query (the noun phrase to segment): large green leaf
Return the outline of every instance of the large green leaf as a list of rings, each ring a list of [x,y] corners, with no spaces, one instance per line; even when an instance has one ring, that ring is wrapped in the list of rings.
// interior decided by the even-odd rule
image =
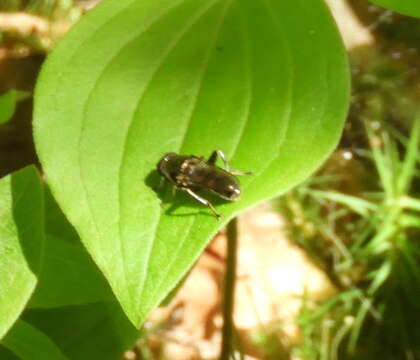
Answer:
[[[137,326],[177,283],[192,265],[212,235],[232,217],[260,201],[279,195],[306,177],[318,167],[333,149],[339,139],[349,99],[349,78],[345,52],[335,26],[323,1],[227,0],[109,0],[103,2],[76,25],[47,60],[38,83],[35,102],[35,138],[37,150],[53,193],[63,210],[77,230],[88,250],[104,273],[130,319]],[[159,197],[151,188],[156,178],[150,175],[162,155],[169,151],[207,156],[215,149],[223,149],[236,169],[253,171],[255,175],[242,178],[243,197],[239,202],[216,205],[225,218],[219,222],[204,208],[186,199],[185,194],[177,194],[174,212],[161,207]]]
[[[17,355],[22,360],[65,360],[67,359],[56,345],[43,333],[29,324],[21,320],[19,320],[8,333],[2,342],[3,345]]]
[[[420,17],[420,2],[417,0],[370,0],[371,2],[389,9],[393,10],[402,14],[411,16]]]
[[[36,285],[40,265],[44,234],[43,201],[42,187],[35,168],[29,167],[0,179],[0,339],[7,332],[22,312]]]

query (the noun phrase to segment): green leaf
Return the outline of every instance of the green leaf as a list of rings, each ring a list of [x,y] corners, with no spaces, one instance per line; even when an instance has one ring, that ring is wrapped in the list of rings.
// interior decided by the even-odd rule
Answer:
[[[394,198],[395,192],[395,180],[394,178],[395,174],[393,170],[391,160],[389,156],[389,142],[385,141],[385,134],[381,132],[381,135],[377,134],[371,129],[369,125],[366,125],[366,131],[370,142],[371,150],[374,162],[376,168],[380,179],[380,183],[384,190],[385,194],[388,199]],[[384,150],[374,142],[379,140],[383,143],[385,148]]]
[[[16,97],[16,92],[12,90],[11,90],[0,96],[0,125],[1,125],[8,122],[12,117],[14,113],[17,100]]]
[[[370,0],[371,2],[389,9],[400,13],[406,15],[411,16],[420,17],[420,3],[416,0]]]
[[[17,355],[22,360],[63,360],[67,359],[61,352],[59,348],[44,334],[40,331],[26,322],[19,320],[8,333],[2,341],[3,345]]]
[[[326,199],[346,206],[355,212],[362,216],[369,216],[369,211],[374,212],[378,210],[378,208],[375,204],[360,198],[342,193],[334,192],[336,191],[331,191],[311,190],[311,195],[318,198],[322,199]]]
[[[37,287],[28,305],[31,308],[46,308],[88,303],[103,300],[110,300],[114,298],[108,284],[89,256],[86,250],[76,244],[69,243],[60,238],[47,235],[46,240],[45,253],[42,273]]]
[[[117,303],[105,303],[101,302],[92,304],[74,306],[62,307],[54,309],[35,309],[27,311],[24,316],[25,320],[42,331],[54,341],[60,349],[69,359],[76,360],[90,360],[94,359],[109,360],[121,359],[123,352],[132,347],[135,341],[138,337],[138,332],[127,318]]]
[[[402,196],[398,201],[398,203],[401,207],[416,211],[420,211],[420,200],[407,196]]]
[[[389,277],[392,271],[392,265],[391,261],[385,261],[380,267],[379,269],[375,270],[368,275],[368,276],[373,278],[373,279],[367,291],[368,296],[373,296],[376,291],[382,286]]]
[[[411,133],[402,167],[400,174],[398,175],[397,186],[398,193],[400,196],[405,194],[409,190],[412,180],[415,175],[418,153],[419,155],[420,133],[420,114],[414,121],[413,127]]]
[[[7,332],[22,312],[36,285],[40,265],[44,234],[43,213],[43,194],[39,178],[34,167],[29,167],[0,179],[0,339]]]
[[[42,272],[36,289],[28,305],[32,308],[41,308],[56,307],[115,299],[108,284],[80,241],[76,232],[59,208],[49,191],[45,191],[45,211],[46,239],[44,252]]]
[[[336,145],[340,135],[349,100],[349,77],[346,58],[342,43],[327,8],[321,0],[291,2],[268,0],[109,0],[103,2],[78,23],[47,60],[37,86],[35,104],[35,138],[37,150],[53,194],[105,276],[132,322],[138,326],[156,305],[160,303],[194,263],[208,241],[229,219],[255,204],[283,193],[318,168]],[[168,151],[207,156],[215,149],[223,149],[235,170],[254,171],[254,176],[241,177],[243,196],[238,203],[215,202],[217,209],[225,217],[219,222],[204,208],[178,193],[173,206],[161,208],[159,196],[151,189],[158,181],[154,170],[159,159]]]
[[[26,98],[30,94],[27,92],[15,90],[11,90],[1,95],[0,96],[0,125],[7,123],[12,117],[15,111],[16,106],[17,102]]]
[[[2,345],[0,343],[0,359],[5,360],[20,360],[15,354]]]

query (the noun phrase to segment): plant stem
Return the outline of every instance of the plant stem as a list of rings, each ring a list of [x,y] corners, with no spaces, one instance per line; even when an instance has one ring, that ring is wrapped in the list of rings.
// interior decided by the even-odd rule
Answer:
[[[235,287],[236,271],[237,255],[237,241],[238,243],[237,234],[237,218],[233,218],[227,225],[227,254],[225,274],[224,289],[223,312],[223,320],[224,320],[222,332],[222,345],[221,349],[220,360],[229,360],[231,352],[233,348],[233,325],[234,327],[233,320],[234,301]]]

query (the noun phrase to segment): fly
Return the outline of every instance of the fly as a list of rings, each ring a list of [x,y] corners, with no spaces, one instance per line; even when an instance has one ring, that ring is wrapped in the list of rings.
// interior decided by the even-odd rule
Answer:
[[[196,200],[210,209],[217,219],[221,219],[221,215],[217,213],[210,201],[197,194],[197,190],[207,190],[224,199],[230,201],[235,201],[239,199],[241,193],[239,181],[234,176],[250,175],[252,172],[242,172],[231,169],[222,150],[215,150],[211,155],[207,161],[203,157],[199,157],[192,155],[179,155],[173,152],[168,153],[162,157],[157,165],[157,169],[160,175],[177,189],[184,191]],[[215,164],[218,157],[220,157],[224,164],[224,168],[220,168]]]

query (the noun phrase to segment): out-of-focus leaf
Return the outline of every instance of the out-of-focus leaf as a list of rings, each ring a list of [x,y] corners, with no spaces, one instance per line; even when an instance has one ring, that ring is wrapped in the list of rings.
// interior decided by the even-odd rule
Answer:
[[[419,153],[420,139],[420,115],[415,119],[410,138],[407,144],[407,149],[402,168],[397,181],[397,189],[400,196],[405,194],[409,189],[413,178],[415,174],[417,162],[417,158]]]
[[[369,211],[377,211],[377,206],[373,203],[370,202],[363,199],[341,193],[331,191],[311,190],[311,194],[315,197],[322,199],[326,199],[335,202],[339,203],[348,207],[355,212],[362,216],[367,216],[369,213]]]
[[[13,115],[14,111],[15,111],[16,101],[16,96],[15,91],[11,90],[2,95],[0,95],[0,125],[5,123],[9,121]]]
[[[420,2],[417,0],[370,0],[371,2],[389,9],[398,12],[402,14],[411,16],[420,17]]]
[[[0,125],[7,123],[12,117],[15,111],[16,106],[17,102],[27,97],[29,93],[22,91],[15,90],[11,90],[1,95],[0,96]]]
[[[0,359],[5,360],[20,360],[15,354],[5,347],[0,343]]]

